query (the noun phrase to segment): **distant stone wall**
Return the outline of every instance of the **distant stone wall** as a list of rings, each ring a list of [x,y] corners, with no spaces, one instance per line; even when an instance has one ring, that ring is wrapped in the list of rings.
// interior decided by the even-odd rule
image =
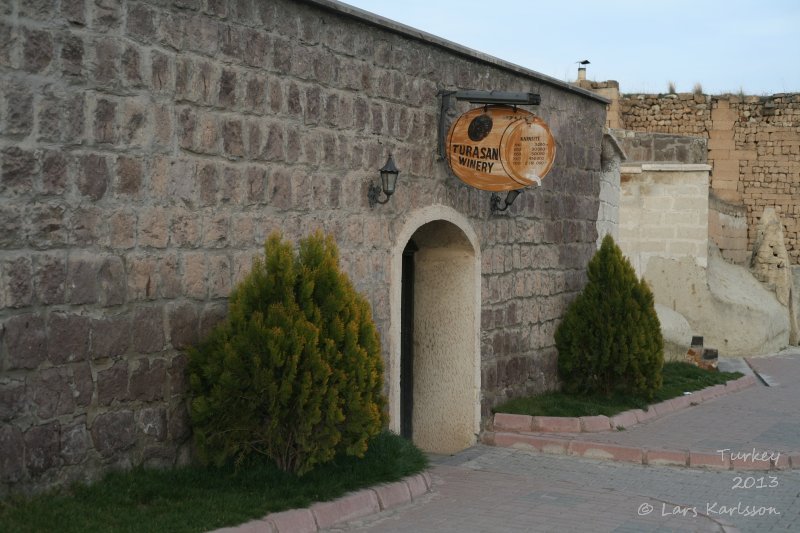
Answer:
[[[611,134],[617,140],[627,156],[626,162],[700,164],[707,163],[707,140],[703,138],[671,134],[640,132],[629,130],[611,130]]]
[[[747,210],[748,249],[752,249],[758,220],[766,207],[775,207],[780,213],[783,221],[787,248],[793,263],[800,262],[800,212],[796,200],[800,191],[800,94],[778,94],[766,97],[725,95],[715,96],[688,94],[651,95],[635,94],[620,96],[621,121],[625,129],[646,132],[681,134],[708,138],[708,162],[713,165],[710,187],[719,198],[730,203],[743,205]]]
[[[328,0],[204,1],[5,0],[0,7],[0,492],[91,479],[110,467],[175,464],[189,457],[184,351],[226,315],[226,298],[274,229],[295,240],[320,227],[334,235],[340,246],[342,266],[371,303],[390,369],[390,308],[392,251],[405,221],[422,208],[441,205],[458,212],[476,234],[481,262],[480,357],[481,411],[485,415],[504,398],[557,387],[554,331],[566,307],[586,282],[585,266],[595,250],[605,103],[590,93]],[[470,188],[451,175],[437,155],[438,90],[468,89],[539,92],[542,103],[536,112],[548,122],[559,146],[554,167],[541,186],[527,191],[501,216],[490,216],[490,193]],[[391,151],[401,172],[398,189],[388,204],[369,209],[366,190]]]

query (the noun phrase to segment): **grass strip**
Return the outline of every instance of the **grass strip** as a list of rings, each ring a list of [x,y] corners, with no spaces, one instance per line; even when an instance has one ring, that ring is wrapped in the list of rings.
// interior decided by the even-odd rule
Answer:
[[[100,482],[87,486],[82,485],[29,498],[11,498],[0,502],[0,531],[27,532],[200,532],[239,524],[272,512],[304,507],[314,502],[332,500],[348,492],[381,483],[395,481],[423,470],[428,464],[426,456],[407,440],[389,433],[384,433],[373,439],[364,458],[340,457],[300,477],[280,471],[264,457],[255,458],[236,469],[232,465],[220,468],[196,466],[164,470],[138,468],[128,471],[110,473]]]
[[[621,395],[614,395],[610,397],[568,394],[560,392],[551,392],[536,396],[515,398],[495,408],[493,412],[539,416],[575,417],[601,415],[612,416],[631,409],[647,409],[649,405],[680,396],[687,392],[693,392],[711,386],[724,383],[742,376],[740,372],[715,372],[704,370],[685,362],[667,362],[663,368],[663,386],[656,394],[652,402],[648,402],[639,398]]]

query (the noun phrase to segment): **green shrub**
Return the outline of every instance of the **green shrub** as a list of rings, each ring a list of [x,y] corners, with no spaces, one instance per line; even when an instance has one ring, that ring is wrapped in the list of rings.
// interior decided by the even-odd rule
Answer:
[[[195,439],[201,459],[220,465],[230,459],[240,462],[253,452],[271,457],[281,469],[302,474],[331,459],[339,452],[360,457],[365,453],[368,440],[379,433],[385,423],[382,364],[379,338],[371,316],[370,306],[338,268],[338,251],[332,238],[316,233],[301,242],[296,256],[290,244],[274,233],[265,244],[265,259],[255,261],[251,272],[230,294],[228,317],[198,347],[189,351],[190,411]]]
[[[643,280],[638,279],[633,268],[610,236],[605,236],[600,249],[588,264],[588,282],[582,293],[569,306],[564,319],[557,329],[555,337],[558,354],[558,371],[564,390],[569,393],[611,395],[618,392],[650,400],[662,384],[663,342],[659,321],[655,311],[652,292]]]

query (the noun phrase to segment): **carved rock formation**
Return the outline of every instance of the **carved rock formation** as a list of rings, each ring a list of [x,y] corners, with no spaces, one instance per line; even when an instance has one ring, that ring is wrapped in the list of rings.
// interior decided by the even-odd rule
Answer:
[[[790,319],[790,344],[797,345],[797,322],[794,311],[792,288],[793,284],[789,257],[784,242],[783,225],[774,208],[765,208],[760,220],[750,262],[750,268],[754,275],[758,279],[770,289],[774,291],[779,302],[789,309]]]

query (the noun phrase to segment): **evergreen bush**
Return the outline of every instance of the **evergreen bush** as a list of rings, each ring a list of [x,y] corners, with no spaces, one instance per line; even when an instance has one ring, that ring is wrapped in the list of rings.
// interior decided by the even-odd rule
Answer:
[[[271,235],[265,244],[264,260],[256,260],[250,273],[230,294],[228,316],[199,346],[189,351],[190,413],[198,451],[203,461],[221,464],[231,459],[240,462],[253,452],[271,457],[280,468],[300,475],[340,453],[362,457],[370,439],[379,433],[385,423],[382,364],[379,339],[368,302],[358,294],[338,265],[338,251],[333,238],[317,233],[300,242],[298,255],[278,234]]]
[[[606,236],[600,248],[588,265],[588,282],[582,293],[571,303],[562,322],[557,329],[555,337],[558,354],[558,372],[565,392],[611,396],[616,393],[635,396],[650,400],[662,384],[663,340],[651,290],[642,279],[638,279],[632,266],[610,236]]]

